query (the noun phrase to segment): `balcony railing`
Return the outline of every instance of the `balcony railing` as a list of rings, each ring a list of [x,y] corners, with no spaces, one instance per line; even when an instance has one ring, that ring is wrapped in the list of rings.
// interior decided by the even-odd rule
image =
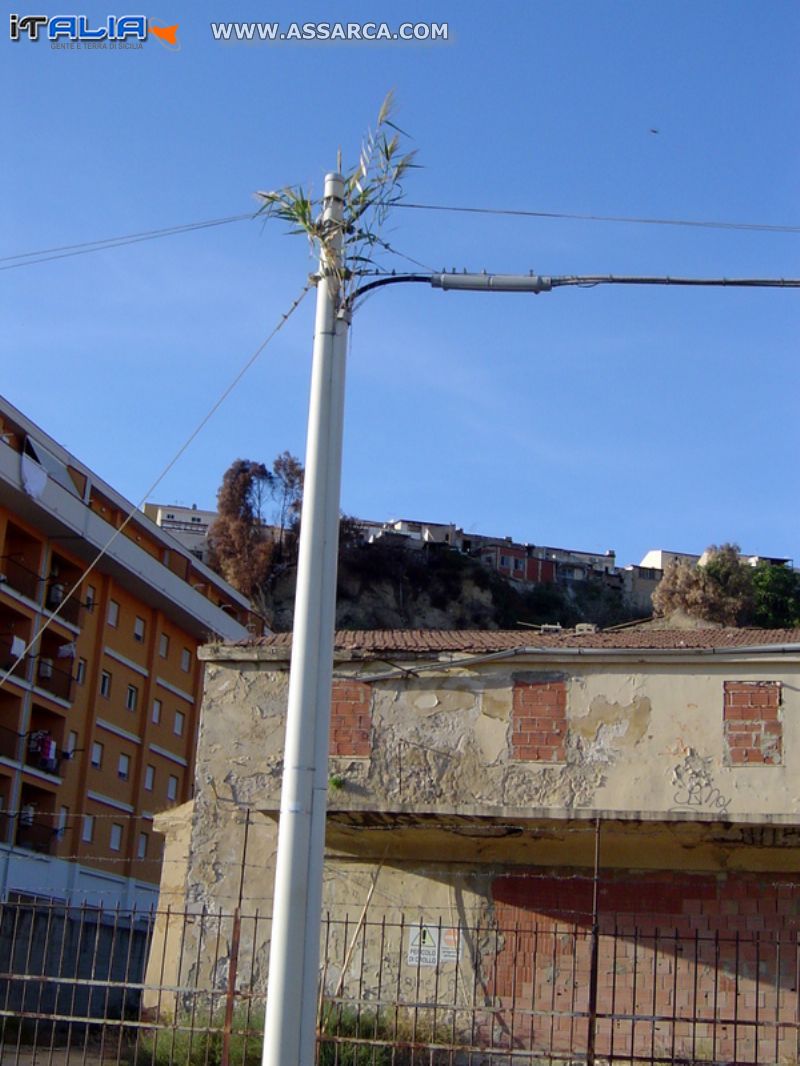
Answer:
[[[38,601],[38,591],[41,580],[38,575],[23,564],[18,557],[7,555],[0,558],[0,580],[32,601]]]
[[[44,580],[22,563],[15,555],[0,556],[0,587],[3,583],[35,602],[40,603],[40,589]],[[77,595],[64,600],[68,581],[57,580],[50,583],[47,588],[44,606],[51,611],[58,609],[58,618],[78,627],[81,623],[81,613],[83,605]],[[69,578],[69,585],[74,584],[75,578]]]
[[[53,658],[41,655],[37,658],[35,681],[36,686],[49,692],[53,695],[65,701],[71,701],[73,680],[72,674],[55,665]]]
[[[54,825],[35,820],[28,821],[23,809],[17,819],[15,843],[18,847],[41,853],[50,854],[55,850],[59,837],[59,831]]]
[[[48,730],[43,729],[33,731],[27,735],[24,760],[26,765],[45,772],[58,776],[60,772],[61,758],[62,754],[52,734]]]
[[[4,757],[11,760],[17,760],[19,756],[19,748],[20,734],[8,727],[0,726],[0,756]]]
[[[78,627],[81,623],[82,603],[75,595],[64,601],[64,586],[59,584],[49,586],[45,601],[46,608],[51,611],[58,611],[58,618]]]
[[[72,758],[72,754],[63,752],[58,746],[52,734],[46,729],[33,731],[27,734],[21,734],[5,726],[0,726],[0,756],[15,761],[23,757],[25,765],[57,776],[61,775],[62,762]],[[25,740],[21,757],[20,740]]]
[[[21,679],[26,680],[27,676],[27,656],[23,656],[17,663],[18,654],[13,647],[12,642],[6,637],[0,639],[0,669],[5,672],[10,669],[13,676]]]

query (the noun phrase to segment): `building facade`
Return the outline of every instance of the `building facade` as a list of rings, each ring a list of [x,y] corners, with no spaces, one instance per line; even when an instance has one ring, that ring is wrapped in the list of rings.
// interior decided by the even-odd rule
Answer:
[[[115,905],[153,900],[161,869],[161,838],[153,829],[153,814],[191,797],[203,672],[196,649],[212,635],[242,638],[254,624],[248,602],[6,401],[0,401],[0,898],[32,896]]]
[[[208,561],[208,531],[218,516],[216,511],[198,509],[196,505],[189,507],[173,504],[169,505],[147,502],[143,508],[144,513],[158,526],[167,532],[203,563]]]
[[[331,987],[366,1003],[386,994],[410,1002],[458,1003],[473,1027],[480,1011],[490,1018],[493,1042],[560,1055],[584,1053],[590,963],[595,976],[596,1053],[607,1056],[616,1036],[637,1053],[732,1061],[763,1061],[759,1018],[769,1017],[770,1062],[796,1053],[796,939],[800,925],[800,806],[795,785],[800,767],[800,632],[714,629],[572,633],[387,631],[338,634],[331,708],[330,777],[324,894],[327,927],[343,944],[325,943],[326,958],[343,958],[368,905],[370,933],[360,941],[358,966],[325,970]],[[164,902],[205,914],[243,904],[269,918],[279,808],[290,638],[284,634],[246,645],[204,647],[207,675],[194,801],[164,824],[173,858]],[[241,946],[250,972],[266,977],[267,920]],[[664,1026],[629,1032],[633,1015],[664,1015]],[[201,972],[203,946],[189,934],[184,949]],[[422,954],[422,932],[432,945],[450,943],[448,954]],[[227,970],[208,966],[204,980],[224,986]],[[387,928],[395,939],[388,968]],[[169,956],[182,965],[177,943]]]

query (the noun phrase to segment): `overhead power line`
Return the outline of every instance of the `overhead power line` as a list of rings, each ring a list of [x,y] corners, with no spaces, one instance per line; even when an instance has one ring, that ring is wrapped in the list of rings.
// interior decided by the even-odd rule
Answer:
[[[359,299],[376,289],[391,285],[410,283],[429,284],[434,288],[450,291],[527,293],[537,294],[563,287],[591,287],[607,284],[679,287],[716,287],[800,289],[800,278],[703,278],[660,276],[606,275],[580,275],[548,276],[531,273],[527,275],[460,272],[454,271],[428,274],[390,274],[379,277],[362,285],[349,296],[347,303],[351,309]]]
[[[724,230],[799,234],[800,225],[786,225],[706,220],[673,219],[545,211],[433,204],[409,203],[400,202],[393,206],[403,209],[483,215],[598,222],[715,229]]]
[[[495,216],[667,226],[754,232],[799,234],[800,226],[792,225],[705,220],[675,219],[544,211],[525,209],[494,208],[474,206],[412,203],[399,202],[393,206],[403,209]],[[0,270],[8,270],[64,258],[224,225],[256,218],[258,212],[247,212],[234,215],[91,241],[59,246],[0,257]],[[403,257],[418,265],[424,265],[389,246],[386,250]]]
[[[553,287],[570,286],[592,287],[603,284],[642,285],[722,287],[785,288],[800,288],[800,279],[784,278],[700,278],[687,277],[654,276],[590,275],[586,276],[563,276],[550,278]]]
[[[8,256],[0,257],[0,270],[14,269],[52,260],[79,255],[161,238],[225,225],[235,222],[253,219],[256,215],[252,212],[202,221],[97,240],[66,245]]]

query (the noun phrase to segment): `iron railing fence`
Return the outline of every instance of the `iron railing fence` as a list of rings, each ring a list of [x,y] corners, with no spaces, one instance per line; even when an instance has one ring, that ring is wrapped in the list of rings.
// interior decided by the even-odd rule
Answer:
[[[800,949],[797,936],[696,931],[693,937],[665,928],[574,923],[538,916],[525,923],[503,928],[490,919],[468,923],[336,913],[323,916],[320,979],[318,1066],[521,1066],[525,1064],[688,1063],[785,1064],[798,1062]],[[136,1066],[259,1066],[270,931],[269,914],[213,911],[106,911],[20,899],[0,905],[0,1061],[11,1066],[98,1066],[102,1063]]]
[[[42,581],[37,572],[25,564],[23,554],[17,555],[12,554],[0,557],[0,583],[4,583],[34,602],[38,601],[39,591]]]

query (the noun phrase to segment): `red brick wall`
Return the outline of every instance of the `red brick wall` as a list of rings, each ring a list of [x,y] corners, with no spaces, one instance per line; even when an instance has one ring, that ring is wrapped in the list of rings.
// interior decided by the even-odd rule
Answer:
[[[566,723],[566,687],[563,681],[524,682],[518,680],[513,687],[511,754],[513,759],[530,761],[561,762],[565,761]]]
[[[800,896],[795,879],[773,874],[721,876],[657,873],[609,878],[600,885],[596,1043],[598,1056],[630,1056],[744,1062],[796,1061],[797,1037],[793,1027],[798,1009],[796,944],[800,925]],[[492,886],[498,934],[486,938],[482,967],[489,995],[494,997],[493,1039],[503,1031],[506,1046],[535,1049],[562,1057],[586,1052],[592,948],[592,878],[566,877],[540,872],[496,878]]]
[[[782,763],[782,724],[780,720],[781,687],[779,682],[725,681],[724,686],[724,702],[723,715],[726,762],[731,766],[752,765],[776,765]]]
[[[369,757],[371,750],[371,688],[368,683],[342,680],[333,682],[332,695],[330,744],[330,755],[337,756]]]

